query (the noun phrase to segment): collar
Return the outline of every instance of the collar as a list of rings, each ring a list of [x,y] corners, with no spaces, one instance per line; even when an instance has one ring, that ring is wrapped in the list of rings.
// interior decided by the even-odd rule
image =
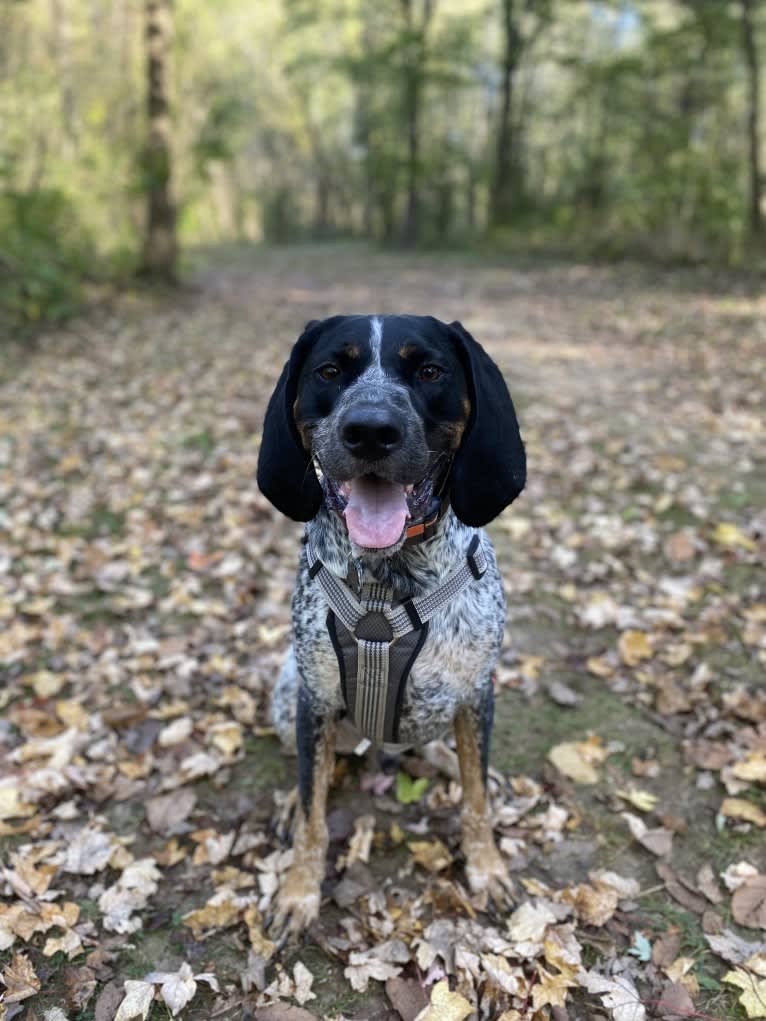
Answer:
[[[405,546],[411,546],[431,538],[435,533],[439,523],[449,508],[449,501],[448,497],[441,498],[433,497],[427,512],[423,517],[409,525],[405,531]]]

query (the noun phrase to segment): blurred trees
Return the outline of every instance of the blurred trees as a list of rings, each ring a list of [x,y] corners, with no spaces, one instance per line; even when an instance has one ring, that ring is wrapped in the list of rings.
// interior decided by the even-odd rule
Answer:
[[[180,241],[188,243],[260,238],[280,242],[312,238],[365,237],[389,243],[535,245],[614,256],[632,252],[649,257],[740,261],[753,258],[753,239],[763,238],[762,77],[766,0],[260,0],[174,1],[175,36],[168,37],[169,0],[15,0],[0,6],[0,290],[31,320],[48,304],[48,290],[64,315],[68,292],[90,255],[103,267],[105,254],[125,268],[141,265],[172,277],[175,211],[170,191],[171,161]],[[153,55],[144,65],[144,6],[153,20]],[[38,245],[51,256],[44,269]]]
[[[146,89],[148,134],[143,157],[143,185],[147,206],[141,272],[144,276],[167,283],[175,283],[177,250],[175,205],[171,193],[171,135],[170,104],[168,95],[169,55],[172,33],[171,0],[145,0]]]

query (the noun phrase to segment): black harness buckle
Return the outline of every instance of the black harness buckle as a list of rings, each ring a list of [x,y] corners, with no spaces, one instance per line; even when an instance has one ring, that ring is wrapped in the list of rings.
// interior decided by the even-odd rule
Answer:
[[[466,556],[469,568],[473,576],[476,580],[480,580],[486,571],[486,561],[483,568],[480,566],[475,557],[476,551],[479,547],[480,540],[478,534],[475,534],[466,552]]]

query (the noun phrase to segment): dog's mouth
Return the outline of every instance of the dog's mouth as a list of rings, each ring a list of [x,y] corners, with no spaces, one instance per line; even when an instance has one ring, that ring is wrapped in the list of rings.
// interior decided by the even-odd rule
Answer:
[[[350,539],[358,546],[369,549],[384,549],[398,544],[404,535],[408,522],[417,520],[424,515],[430,505],[434,489],[433,475],[429,474],[417,483],[405,484],[388,480],[373,474],[366,474],[347,481],[334,481],[324,474],[323,481],[327,503],[345,520]]]

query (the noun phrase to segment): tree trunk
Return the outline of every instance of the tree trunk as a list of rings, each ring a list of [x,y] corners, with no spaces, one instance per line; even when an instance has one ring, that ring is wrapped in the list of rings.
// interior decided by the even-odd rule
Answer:
[[[146,0],[145,4],[148,135],[144,159],[146,205],[146,229],[140,274],[156,280],[173,284],[176,280],[177,243],[176,234],[176,211],[171,192],[170,114],[168,91],[168,67],[172,25],[171,0]]]
[[[754,21],[754,13],[759,0],[740,0],[742,11],[742,42],[748,76],[747,84],[748,100],[747,118],[749,182],[748,211],[747,222],[749,235],[754,238],[762,236],[764,226],[761,204],[763,183],[761,174],[759,144],[760,114],[760,68]]]
[[[407,142],[407,201],[402,234],[405,245],[414,245],[419,241],[421,229],[420,160],[420,127],[427,31],[432,17],[434,0],[424,0],[421,17],[416,24],[413,8],[415,0],[401,0],[404,14],[408,44],[405,62],[404,91],[404,107]]]
[[[491,226],[506,225],[511,221],[515,199],[516,171],[517,156],[514,151],[513,122],[513,79],[519,63],[522,49],[522,39],[516,19],[515,0],[502,0],[503,38],[504,42],[501,89],[501,104],[496,137],[496,155],[490,205]]]

